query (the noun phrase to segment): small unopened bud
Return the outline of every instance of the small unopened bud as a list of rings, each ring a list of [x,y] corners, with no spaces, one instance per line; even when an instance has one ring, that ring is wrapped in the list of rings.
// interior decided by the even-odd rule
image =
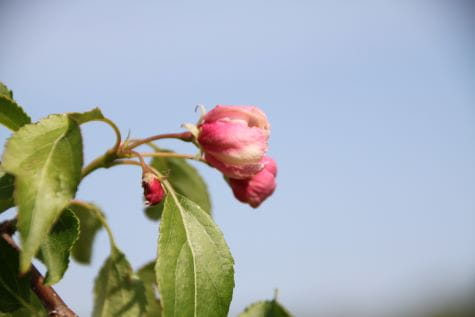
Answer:
[[[142,177],[142,186],[144,190],[144,197],[146,201],[146,205],[150,206],[155,205],[161,202],[165,196],[165,192],[161,183],[158,177],[153,173],[149,172],[145,172]]]

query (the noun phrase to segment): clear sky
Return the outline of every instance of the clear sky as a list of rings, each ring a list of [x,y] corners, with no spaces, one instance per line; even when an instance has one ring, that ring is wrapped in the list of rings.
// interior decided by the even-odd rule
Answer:
[[[236,201],[218,172],[199,165],[212,193],[215,220],[222,229],[236,261],[236,286],[229,316],[234,316],[252,301],[271,298],[278,287],[280,300],[297,316],[351,312],[349,316],[378,314],[382,311],[394,312],[426,303],[473,285],[475,272],[475,13],[470,1],[210,1],[0,1],[0,79],[13,89],[16,98],[35,121],[51,113],[88,110],[96,106],[135,138],[159,133],[180,131],[180,123],[196,121],[195,104],[255,104],[265,110],[273,126],[269,153],[279,162],[278,191],[256,211]],[[143,217],[139,169],[125,167],[94,173],[81,184],[77,198],[94,201],[104,209],[121,246],[136,269],[156,254],[157,224]],[[82,317],[91,313],[93,279],[108,253],[107,236],[101,231],[95,246],[92,267],[73,264],[57,288],[67,301]],[[86,161],[93,159],[113,143],[113,135],[108,127],[95,122],[84,127]],[[172,141],[161,144],[185,153],[194,153],[195,148]],[[0,129],[1,141],[9,135],[7,129]]]

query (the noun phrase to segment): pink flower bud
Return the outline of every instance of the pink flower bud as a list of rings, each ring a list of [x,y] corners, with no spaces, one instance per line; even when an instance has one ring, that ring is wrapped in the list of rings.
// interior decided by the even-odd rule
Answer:
[[[251,106],[226,106],[218,105],[204,116],[198,127],[199,129],[198,141],[205,155],[206,161],[213,166],[221,171],[226,176],[237,179],[249,178],[257,172],[261,170],[263,166],[260,162],[266,153],[268,145],[267,143],[270,133],[270,125],[264,113],[258,108]]]
[[[256,208],[268,197],[273,193],[276,187],[276,183],[275,179],[277,174],[277,167],[275,161],[269,157],[265,156],[261,162],[265,166],[262,170],[249,179],[229,179],[229,183],[233,191],[235,197],[240,201],[244,203],[247,203],[254,208]]]
[[[142,177],[142,186],[144,190],[144,196],[146,201],[146,205],[150,206],[155,205],[161,202],[165,196],[165,192],[158,177],[154,174],[150,172],[145,172]]]

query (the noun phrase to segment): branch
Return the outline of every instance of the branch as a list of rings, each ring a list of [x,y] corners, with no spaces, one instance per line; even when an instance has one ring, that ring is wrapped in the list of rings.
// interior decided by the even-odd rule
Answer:
[[[47,311],[49,316],[54,317],[78,317],[64,302],[52,287],[44,285],[44,278],[34,265],[32,265],[30,270],[27,274],[29,273],[31,277],[30,285],[32,290],[40,300]],[[12,219],[0,223],[0,230],[1,238],[5,240],[9,245],[19,252],[21,252],[17,244],[12,238],[12,236],[16,229],[16,219]]]

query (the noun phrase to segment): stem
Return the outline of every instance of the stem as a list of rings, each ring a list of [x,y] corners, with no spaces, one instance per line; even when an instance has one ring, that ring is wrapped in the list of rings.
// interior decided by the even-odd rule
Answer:
[[[107,118],[103,118],[99,120],[106,123],[114,130],[114,131],[116,135],[116,142],[114,146],[111,150],[112,151],[115,153],[119,150],[121,143],[121,135],[120,131],[114,122],[110,120]]]
[[[44,285],[44,278],[34,265],[32,265],[28,273],[31,277],[30,286],[32,290],[40,300],[42,304],[47,311],[49,316],[58,317],[77,317],[78,315],[73,312],[64,302],[52,287]],[[18,246],[11,236],[15,232],[16,218],[11,220],[8,220],[0,224],[0,230],[1,238],[5,240],[12,248],[19,252],[21,251]]]
[[[141,163],[133,160],[119,160],[112,163],[111,166],[124,165],[131,165],[140,166],[141,168],[142,164]],[[166,179],[158,170],[151,166],[148,166],[149,169],[158,176],[164,181],[168,182]]]
[[[161,134],[135,141],[128,145],[124,150],[128,150],[133,149],[139,146],[156,140],[168,138],[181,139],[181,140],[189,142],[193,140],[193,136],[191,132],[185,131],[187,132],[177,133]]]
[[[189,142],[193,140],[193,135],[189,132],[163,134],[152,136],[147,138],[134,141],[127,145],[121,149],[120,138],[120,132],[112,121],[105,119],[104,122],[108,123],[113,127],[117,137],[117,141],[114,147],[109,150],[103,155],[97,158],[83,168],[81,175],[82,180],[88,175],[95,170],[101,168],[107,168],[118,164],[113,164],[115,160],[121,157],[121,154],[125,154],[135,148],[141,145],[149,143],[156,140],[168,138],[172,138],[179,139]],[[183,156],[183,158],[196,159],[196,156]],[[153,156],[152,154],[147,156]]]
[[[142,164],[141,163],[134,160],[129,160],[123,159],[121,160],[117,160],[111,163],[110,167],[121,165],[129,165],[142,166]]]
[[[109,167],[112,162],[118,157],[117,151],[113,148],[109,150],[108,150],[105,154],[95,159],[82,169],[81,175],[81,179],[85,178],[88,175],[95,170],[104,167]]]
[[[98,120],[108,124],[114,131],[116,135],[116,141],[113,147],[106,152],[106,153],[99,157],[94,160],[85,167],[83,169],[81,173],[81,179],[85,178],[88,175],[95,170],[102,167],[108,167],[110,163],[118,157],[121,144],[121,135],[120,131],[113,121],[106,118],[102,118]]]
[[[148,164],[146,164],[141,153],[135,152],[137,151],[130,150],[130,153],[136,156],[139,160],[142,167],[143,174],[149,170]]]
[[[197,160],[202,160],[196,156],[197,155],[185,154],[180,154],[172,152],[146,152],[144,153],[140,153],[142,157],[164,157],[181,158]]]
[[[167,192],[171,193],[172,197],[177,201],[178,201],[173,187],[167,179],[156,169],[151,166],[149,166],[150,169],[159,177],[160,177],[167,190]],[[133,160],[119,160],[121,161],[116,161],[112,163],[112,166],[119,165],[132,165],[141,166],[141,163]]]

